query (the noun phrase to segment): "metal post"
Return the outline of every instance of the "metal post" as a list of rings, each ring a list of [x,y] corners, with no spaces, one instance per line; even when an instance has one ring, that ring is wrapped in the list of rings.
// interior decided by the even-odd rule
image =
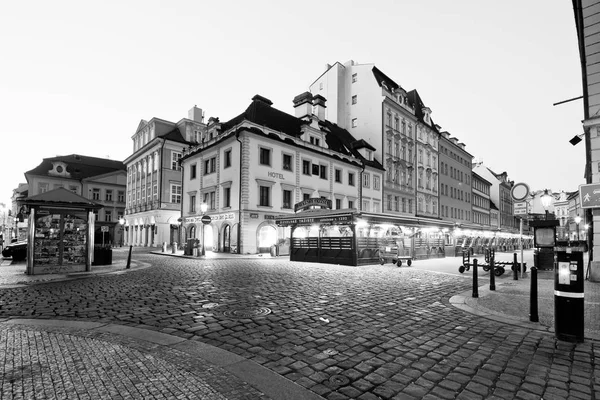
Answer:
[[[490,257],[490,291],[494,291],[496,290],[495,283],[495,273],[494,260],[495,256],[492,254]]]
[[[512,266],[513,272],[513,280],[518,280],[518,268],[517,253],[513,253],[513,268]]]
[[[534,265],[531,269],[530,305],[530,322],[539,322],[538,313],[538,296],[537,291],[538,293],[537,280],[537,269]]]
[[[523,252],[524,254],[523,243],[523,237],[522,239],[523,233],[523,218],[520,218],[520,240],[521,260],[521,264],[520,266],[521,278],[525,277],[524,276],[525,271],[524,262],[524,257]]]
[[[132,250],[132,245],[130,245],[129,250],[127,262],[126,269],[130,269],[131,258]]]
[[[207,226],[203,223],[201,227],[202,233],[202,242],[201,255],[204,256],[205,256],[205,234],[204,236],[205,226]]]
[[[473,263],[473,288],[472,297],[474,298],[478,298],[478,260],[474,258]]]

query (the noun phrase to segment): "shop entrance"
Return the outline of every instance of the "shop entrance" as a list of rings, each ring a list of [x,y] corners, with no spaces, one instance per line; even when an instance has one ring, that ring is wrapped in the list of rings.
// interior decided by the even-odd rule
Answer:
[[[203,243],[205,247],[205,251],[213,251],[213,230],[211,226],[212,225],[203,225],[203,230],[204,234],[202,239],[201,237],[200,240],[203,240]]]
[[[269,253],[272,246],[276,244],[277,240],[277,233],[276,228],[270,225],[265,225],[260,228],[258,235],[258,253]]]
[[[230,239],[231,241],[230,234],[230,227],[231,226],[227,225],[224,227],[223,236],[223,252],[228,253],[230,252]]]

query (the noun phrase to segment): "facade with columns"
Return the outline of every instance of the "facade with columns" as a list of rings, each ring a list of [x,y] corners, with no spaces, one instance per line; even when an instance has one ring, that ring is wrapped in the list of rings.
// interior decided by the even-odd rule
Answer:
[[[275,218],[283,214],[294,214],[296,204],[306,200],[330,204],[332,209],[352,209],[380,213],[382,209],[382,165],[373,158],[374,148],[363,141],[357,140],[347,131],[324,119],[325,99],[306,92],[294,98],[295,117],[272,107],[272,102],[259,95],[254,96],[250,105],[242,114],[223,124],[212,124],[209,129],[213,134],[209,141],[192,146],[182,159],[183,176],[182,203],[183,236],[186,240],[197,239],[199,246],[211,251],[252,254],[269,252],[272,245],[279,245],[280,255],[286,254],[290,239],[290,227],[280,227],[275,224]],[[204,203],[207,211],[201,211]]]
[[[133,153],[123,161],[127,168],[127,186],[124,228],[125,232],[125,245],[159,247],[165,242],[170,244],[179,241],[180,225],[180,210],[182,198],[182,189],[180,160],[186,147],[205,140],[206,126],[203,122],[202,110],[194,106],[189,112],[188,116],[175,123],[153,117],[150,121],[141,120],[132,138],[133,144]]]

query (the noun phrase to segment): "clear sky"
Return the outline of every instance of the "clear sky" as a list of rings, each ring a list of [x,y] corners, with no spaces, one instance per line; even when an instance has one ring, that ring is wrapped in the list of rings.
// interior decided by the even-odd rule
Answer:
[[[5,1],[0,12],[0,149],[0,202],[8,203],[13,189],[26,180],[23,173],[37,166],[46,157],[75,154],[123,160],[133,151],[131,138],[140,120],[155,117],[177,122],[195,105],[205,110],[206,118],[213,116],[225,121],[244,111],[256,93],[270,99],[278,109],[293,114],[292,99],[305,90],[325,69],[326,63],[353,61],[374,64],[407,90],[417,89],[436,123],[466,144],[468,151],[496,172],[506,171],[510,180],[527,183],[532,190],[575,191],[584,181],[585,142],[572,146],[567,140],[582,132],[583,106],[582,99],[554,107],[553,103],[582,95],[581,72],[571,1],[561,0],[428,0],[380,0],[368,1],[330,0],[176,1],[97,1]]]

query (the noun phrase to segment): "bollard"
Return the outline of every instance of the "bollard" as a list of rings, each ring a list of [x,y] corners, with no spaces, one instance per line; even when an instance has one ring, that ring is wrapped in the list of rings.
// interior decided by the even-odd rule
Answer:
[[[538,311],[538,293],[537,295],[538,290],[537,283],[537,268],[532,266],[531,271],[530,304],[530,322],[539,322]]]
[[[478,298],[478,284],[477,279],[478,281],[478,260],[474,258],[473,263],[473,288],[472,297],[474,298]]]
[[[132,249],[132,245],[130,245],[128,256],[127,262],[126,269],[130,269],[131,257]]]
[[[177,250],[177,242],[173,242],[172,245],[172,254],[176,254]]]
[[[162,252],[165,253],[167,252],[167,242],[163,242],[162,247]]]
[[[490,291],[494,291],[496,290],[495,283],[495,268],[494,264],[495,264],[494,256],[492,255],[490,258]]]
[[[518,266],[517,257],[517,253],[513,253],[513,268],[512,266],[513,272],[513,280],[518,280],[518,270],[517,272]]]

